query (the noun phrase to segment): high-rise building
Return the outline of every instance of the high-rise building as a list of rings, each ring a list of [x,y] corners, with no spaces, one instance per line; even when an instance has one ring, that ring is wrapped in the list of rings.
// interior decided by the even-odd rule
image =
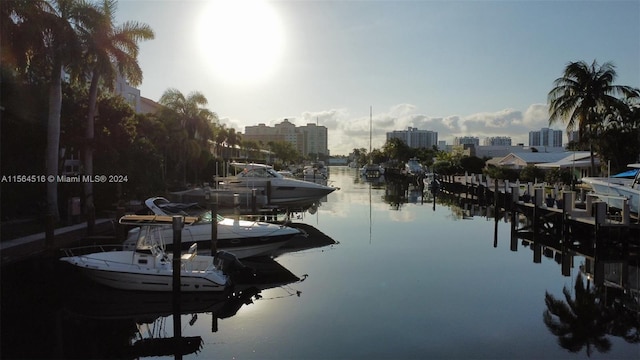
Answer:
[[[512,140],[510,137],[502,136],[498,136],[496,137],[488,137],[484,139],[484,141],[483,145],[488,146],[511,146],[512,144]]]
[[[418,130],[417,128],[409,127],[408,126],[408,130],[394,131],[386,133],[386,139],[389,140],[393,138],[397,138],[401,140],[406,143],[409,147],[416,148],[431,148],[438,145],[438,133],[433,131],[425,130]]]
[[[298,127],[298,132],[304,133],[304,145],[303,154],[329,155],[328,148],[328,132],[326,126],[318,126],[317,124],[309,123],[305,126]]]
[[[328,132],[326,127],[310,123],[305,126],[298,127],[285,118],[281,123],[276,124],[272,128],[262,123],[255,126],[246,126],[243,139],[256,141],[263,144],[282,141],[290,143],[297,151],[306,156],[310,154],[317,155],[329,155],[328,146]]]
[[[455,137],[454,140],[454,146],[463,145],[470,145],[479,146],[479,137],[465,136],[463,137]]]
[[[557,147],[562,147],[562,134],[563,134],[561,130],[556,130],[548,128],[543,128],[539,131],[533,131],[529,132],[529,146],[534,146]]]

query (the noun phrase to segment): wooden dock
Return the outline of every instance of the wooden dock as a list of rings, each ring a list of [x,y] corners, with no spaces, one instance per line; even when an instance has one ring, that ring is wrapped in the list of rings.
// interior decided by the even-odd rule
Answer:
[[[491,179],[485,176],[472,174],[463,176],[444,176],[441,180],[441,191],[479,204],[493,206],[497,211],[512,212],[528,219],[526,226],[536,230],[551,232],[554,235],[567,235],[573,232],[588,233],[598,236],[605,232],[613,232],[623,235],[631,235],[640,233],[640,220],[637,214],[631,214],[627,203],[624,209],[610,209],[605,202],[601,201],[594,195],[588,193],[584,188],[576,191],[556,186],[550,186],[544,183],[529,183],[523,184]]]

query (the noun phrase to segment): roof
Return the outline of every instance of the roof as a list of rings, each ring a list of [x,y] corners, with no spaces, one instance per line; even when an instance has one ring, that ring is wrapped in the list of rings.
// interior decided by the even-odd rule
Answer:
[[[519,152],[517,153],[511,153],[500,160],[497,163],[498,166],[518,166],[533,165],[541,163],[548,163],[557,161],[567,156],[565,152],[553,152],[549,153],[533,152]]]
[[[572,168],[591,167],[591,158],[589,152],[582,151],[580,152],[566,152],[562,153],[564,156],[556,161],[536,164],[536,167],[543,168],[556,168],[560,169],[565,168]],[[596,156],[594,163],[599,166],[599,160]]]

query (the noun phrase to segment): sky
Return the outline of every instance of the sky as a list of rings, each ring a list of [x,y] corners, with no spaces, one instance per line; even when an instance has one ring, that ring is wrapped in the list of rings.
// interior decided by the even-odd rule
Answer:
[[[547,127],[566,130],[562,123],[549,126],[547,95],[569,61],[613,62],[618,76],[613,83],[640,88],[640,1],[327,1],[288,0],[272,1],[248,0],[118,0],[116,24],[132,21],[148,24],[155,31],[155,40],[140,42],[139,62],[145,78],[139,87],[142,96],[157,101],[167,89],[174,88],[186,95],[197,90],[208,99],[207,108],[215,112],[224,124],[244,133],[246,127],[262,123],[271,126],[286,119],[298,126],[314,123],[328,128],[328,145],[331,155],[346,155],[355,148],[382,148],[388,132],[411,127],[438,132],[438,140],[452,144],[454,137],[475,136],[481,140],[493,136],[510,136],[513,142],[528,145],[528,133]]]

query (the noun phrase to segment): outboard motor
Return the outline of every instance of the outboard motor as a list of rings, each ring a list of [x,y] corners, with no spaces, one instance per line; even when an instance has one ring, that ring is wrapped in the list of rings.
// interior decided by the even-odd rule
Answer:
[[[240,262],[238,258],[233,254],[226,251],[221,250],[216,253],[216,258],[222,262],[222,269],[225,273],[230,274],[242,270],[246,268],[246,266]]]

